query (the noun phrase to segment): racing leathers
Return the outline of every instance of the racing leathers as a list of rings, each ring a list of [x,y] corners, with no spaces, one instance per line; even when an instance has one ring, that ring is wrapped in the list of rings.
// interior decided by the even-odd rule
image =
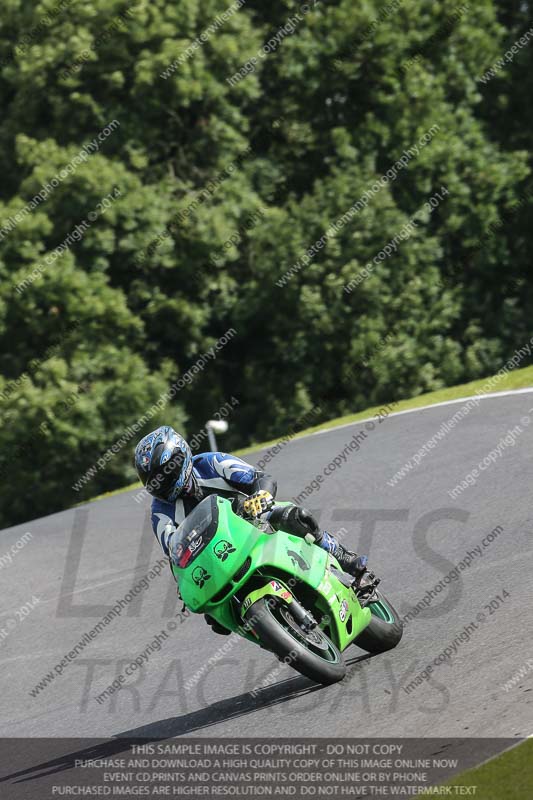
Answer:
[[[277,481],[236,456],[221,452],[207,452],[193,456],[192,485],[190,491],[184,493],[173,503],[155,497],[152,503],[152,528],[165,554],[170,557],[170,539],[180,524],[198,503],[210,494],[217,494],[230,499],[241,497],[245,506],[247,499],[267,493],[274,499],[277,491]],[[366,557],[357,555],[347,550],[330,534],[321,530],[312,514],[307,510],[294,505],[273,507],[265,517],[275,530],[281,529],[298,536],[312,535],[318,545],[333,554],[345,571],[359,579],[366,570]]]

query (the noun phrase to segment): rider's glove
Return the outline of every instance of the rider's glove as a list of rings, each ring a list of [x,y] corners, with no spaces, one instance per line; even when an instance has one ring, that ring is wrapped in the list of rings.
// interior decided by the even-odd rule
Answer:
[[[319,543],[321,535],[319,526],[313,515],[307,509],[292,505],[277,506],[270,515],[268,520],[271,526],[276,530],[283,530],[294,535],[304,538],[308,533],[315,541]]]
[[[243,511],[244,515],[251,518],[255,518],[259,516],[272,508],[275,502],[273,497],[268,491],[262,490],[248,497],[243,503]]]

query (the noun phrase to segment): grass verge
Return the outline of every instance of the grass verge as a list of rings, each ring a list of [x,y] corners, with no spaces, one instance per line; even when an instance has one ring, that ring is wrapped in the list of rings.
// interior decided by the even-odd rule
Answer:
[[[475,787],[473,794],[453,790],[452,796],[468,795],[473,796],[478,800],[530,800],[533,796],[533,739],[527,741],[509,750],[480,766],[464,772],[445,784],[446,787]],[[440,795],[430,792],[423,792],[420,797],[437,797]],[[448,796],[443,793],[441,796]]]

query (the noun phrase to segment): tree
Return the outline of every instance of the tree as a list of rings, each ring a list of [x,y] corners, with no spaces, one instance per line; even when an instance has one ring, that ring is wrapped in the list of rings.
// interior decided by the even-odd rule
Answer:
[[[426,2],[422,0],[310,3],[306,10],[284,0],[230,5],[226,0],[200,0],[75,3],[43,0],[33,12],[13,2],[5,11],[0,39],[0,163],[3,179],[0,195],[0,410],[8,422],[0,431],[5,525],[27,513],[17,498],[22,482],[30,483],[38,514],[131,481],[133,438],[76,493],[64,476],[83,476],[132,423],[231,327],[238,332],[171,402],[146,423],[167,420],[194,434],[232,396],[236,397],[226,448],[281,434],[319,404],[318,420],[490,374],[527,335],[531,299],[527,257],[529,249],[530,128],[524,115],[530,80],[522,77],[533,50],[526,48],[488,85],[479,80],[528,22],[525,4]],[[38,450],[31,461],[16,447],[29,436]]]

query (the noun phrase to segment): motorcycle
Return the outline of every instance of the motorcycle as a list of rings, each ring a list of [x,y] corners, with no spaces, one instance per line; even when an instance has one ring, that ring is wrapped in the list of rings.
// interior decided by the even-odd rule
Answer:
[[[351,643],[370,653],[381,653],[396,646],[401,640],[403,628],[398,614],[386,597],[376,588],[379,581],[371,575],[356,586],[352,577],[343,572],[337,560],[325,550],[317,546],[310,535],[304,539],[281,530],[275,531],[265,522],[245,519],[234,512],[231,500],[212,494],[200,502],[173,535],[171,565],[181,599],[191,612],[209,615],[222,627],[270,651],[303,675],[321,684],[328,685],[342,680],[346,672],[346,665],[342,654]]]

